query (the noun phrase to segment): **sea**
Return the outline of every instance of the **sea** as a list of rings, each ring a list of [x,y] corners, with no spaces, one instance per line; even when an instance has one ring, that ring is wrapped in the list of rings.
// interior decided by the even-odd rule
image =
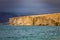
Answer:
[[[60,26],[17,26],[5,25],[0,24],[0,40],[60,40]]]

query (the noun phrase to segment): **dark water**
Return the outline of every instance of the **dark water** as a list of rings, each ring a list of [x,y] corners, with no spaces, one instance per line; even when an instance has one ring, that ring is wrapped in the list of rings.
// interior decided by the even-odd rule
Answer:
[[[16,26],[4,25],[0,25],[0,40],[60,40],[60,27],[58,26]]]

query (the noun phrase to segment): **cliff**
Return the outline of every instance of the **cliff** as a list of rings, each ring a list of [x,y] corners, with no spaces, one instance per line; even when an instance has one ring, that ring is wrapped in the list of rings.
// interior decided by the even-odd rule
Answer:
[[[14,25],[18,26],[22,25],[25,26],[29,25],[34,26],[60,26],[60,13],[54,13],[50,14],[46,14],[38,15],[24,16],[21,16],[17,17],[9,18],[9,25]]]

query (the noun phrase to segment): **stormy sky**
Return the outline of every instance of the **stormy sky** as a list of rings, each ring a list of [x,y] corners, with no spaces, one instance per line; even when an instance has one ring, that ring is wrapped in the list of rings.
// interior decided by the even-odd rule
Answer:
[[[0,0],[0,12],[15,12],[16,13],[17,12],[28,13],[32,12],[30,13],[41,13],[54,12],[60,11],[60,0]],[[53,11],[52,12],[52,10],[53,10]]]
[[[46,13],[59,12],[60,12],[60,0],[0,0],[0,18],[1,20],[6,19],[9,17],[13,16],[22,15],[27,15],[38,14],[42,13],[40,14]]]

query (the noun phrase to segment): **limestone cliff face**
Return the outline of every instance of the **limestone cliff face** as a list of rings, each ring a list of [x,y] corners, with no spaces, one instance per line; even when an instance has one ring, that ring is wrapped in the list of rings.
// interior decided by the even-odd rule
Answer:
[[[33,25],[33,21],[32,23],[33,19],[33,18],[29,16],[22,16],[24,17],[20,17],[10,18],[9,20],[9,24],[12,25]]]
[[[14,25],[18,26],[23,25],[23,26],[27,25],[25,26],[29,25],[33,25],[36,26],[34,25],[39,26],[60,26],[60,13],[52,13],[54,14],[49,14],[37,15],[25,16],[18,17],[10,18],[9,19],[9,25]]]

